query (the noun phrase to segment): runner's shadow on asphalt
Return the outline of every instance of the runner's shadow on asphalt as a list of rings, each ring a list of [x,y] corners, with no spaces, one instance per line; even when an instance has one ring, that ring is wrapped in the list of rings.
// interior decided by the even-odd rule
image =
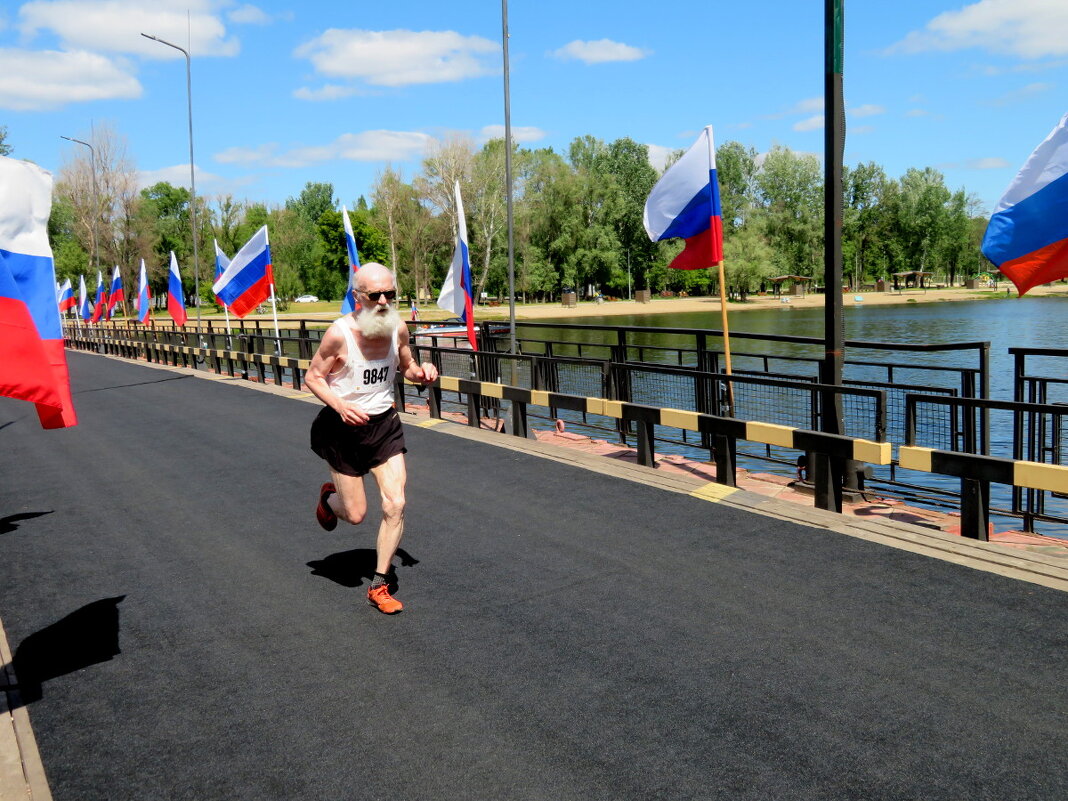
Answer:
[[[55,623],[26,637],[17,648],[9,667],[13,668],[15,685],[0,684],[0,688],[18,691],[8,696],[14,709],[42,699],[42,686],[47,681],[111,659],[121,653],[119,645],[119,605],[126,596],[122,596],[101,599],[86,605]]]
[[[321,560],[314,560],[306,564],[312,568],[312,575],[321,576],[346,587],[353,588],[361,586],[365,581],[369,584],[374,575],[377,558],[375,548],[349,550],[330,555]],[[412,567],[420,562],[401,547],[396,552],[402,567]],[[397,580],[395,568],[391,572],[389,585],[391,592],[397,592]]]
[[[16,524],[20,521],[32,519],[52,513],[53,509],[48,511],[20,513],[4,517],[0,517],[0,534],[4,534],[12,532],[20,527]]]

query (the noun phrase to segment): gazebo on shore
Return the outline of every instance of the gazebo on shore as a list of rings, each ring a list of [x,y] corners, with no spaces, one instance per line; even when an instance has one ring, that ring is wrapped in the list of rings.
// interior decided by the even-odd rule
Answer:
[[[793,288],[792,295],[804,297],[806,293],[806,288],[805,283],[813,280],[809,277],[796,275],[785,275],[767,279],[775,285],[773,294],[777,297],[782,294],[782,287],[784,283],[788,281],[792,282]]]
[[[906,290],[911,282],[917,288],[926,291],[926,287],[924,283],[924,279],[933,276],[934,272],[924,271],[915,271],[892,272],[891,276],[893,280],[893,291],[901,291],[902,288],[899,284],[899,278],[904,284]]]

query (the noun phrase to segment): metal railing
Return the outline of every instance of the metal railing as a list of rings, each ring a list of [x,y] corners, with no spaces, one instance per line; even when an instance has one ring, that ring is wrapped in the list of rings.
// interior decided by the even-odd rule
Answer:
[[[412,347],[437,363],[443,375],[546,392],[556,396],[601,398],[649,407],[664,407],[815,431],[820,428],[825,392],[832,391],[843,403],[847,435],[892,443],[894,449],[913,440],[964,453],[990,453],[990,417],[998,411],[992,404],[952,405],[989,391],[989,343],[960,343],[946,346],[849,341],[851,351],[882,351],[889,358],[848,360],[855,371],[841,386],[823,387],[815,378],[819,358],[802,354],[735,352],[736,371],[730,377],[720,371],[721,354],[711,346],[719,332],[677,329],[521,323],[523,330],[588,337],[592,330],[608,341],[575,343],[554,334],[541,340],[522,336],[519,354],[501,353],[501,341],[485,323],[479,327],[479,351],[459,350],[453,338],[429,346],[423,333]],[[102,326],[66,326],[70,346],[176,365],[202,367],[256,381],[302,386],[303,375],[329,321],[290,320],[277,335],[270,322],[255,320],[226,328],[210,320],[199,333],[165,324],[110,323]],[[586,406],[570,402],[522,409],[523,421],[543,419],[551,426],[560,417],[627,444],[637,435],[640,445],[681,449],[703,459],[715,454],[715,441],[708,434],[656,423],[643,429],[632,419],[602,415]],[[1068,462],[1068,423],[1062,415],[1024,425],[1012,457],[1056,464]],[[1065,354],[1041,349],[1011,349],[1017,360],[1017,394],[1031,399],[1068,398],[1068,379],[1027,370],[1041,358]],[[894,460],[868,477],[892,493],[956,507],[959,496],[952,486],[938,488],[901,480]],[[505,429],[505,416],[518,413],[507,398],[444,393],[440,403],[463,410],[472,425],[489,416]],[[994,507],[996,513],[1020,517],[1029,531],[1036,521],[1068,522],[1045,507],[1046,493],[1020,487],[1010,508]],[[800,460],[787,449],[763,442],[754,450],[743,450],[737,455],[794,467]],[[822,340],[804,336],[733,334],[734,339],[822,348]],[[892,358],[894,352],[934,355],[962,354],[965,362],[949,365]],[[939,413],[917,414],[908,397],[937,397],[943,402]],[[666,333],[680,337],[678,346],[649,345],[640,336]],[[399,382],[399,402],[414,390]],[[930,380],[904,382],[917,376]]]

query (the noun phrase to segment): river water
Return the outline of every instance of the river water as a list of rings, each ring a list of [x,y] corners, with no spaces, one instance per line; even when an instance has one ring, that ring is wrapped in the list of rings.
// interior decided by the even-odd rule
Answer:
[[[1010,347],[1055,348],[1068,353],[1068,297],[1044,297],[866,306],[847,295],[844,311],[845,339],[910,344],[947,344],[965,342],[990,342],[990,398],[1013,400],[1013,357],[1007,352]],[[784,304],[770,309],[730,311],[730,332],[823,337],[824,308],[799,308]],[[562,317],[548,322],[667,328],[721,329],[719,311],[672,314],[641,314],[575,318]],[[887,353],[855,348],[846,350],[849,359],[978,368],[977,351],[931,354]],[[741,354],[770,352],[784,356],[821,357],[823,348],[789,343],[770,343],[731,338],[735,369],[756,368],[756,363]],[[657,332],[630,336],[630,342],[656,347],[693,347],[693,338]],[[1068,378],[1067,358],[1028,358],[1028,373],[1057,378]],[[1011,430],[995,417],[991,427],[992,454],[1011,456]],[[552,338],[589,343],[609,340],[606,332],[553,329]],[[894,371],[894,382],[912,384],[934,384],[930,371],[901,369]],[[846,379],[885,379],[876,368],[847,366]],[[1047,497],[1047,512],[1068,517],[1068,500]],[[1008,489],[995,484],[992,488],[992,506],[1008,507]],[[1048,402],[1068,403],[1068,385],[1051,386]],[[1068,526],[1038,523],[1040,533],[1068,537]],[[1019,527],[1019,520],[994,518],[998,529]],[[518,334],[540,339],[550,332],[526,330]],[[656,351],[644,354],[646,360],[657,361]],[[956,487],[956,480],[941,479],[942,485]],[[709,348],[722,348],[720,339],[710,341]],[[672,446],[661,448],[658,442],[658,451],[672,452]],[[663,360],[672,358],[664,351]]]

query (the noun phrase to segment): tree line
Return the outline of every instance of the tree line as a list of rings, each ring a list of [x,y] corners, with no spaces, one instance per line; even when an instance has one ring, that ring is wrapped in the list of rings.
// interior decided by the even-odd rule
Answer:
[[[717,292],[715,270],[677,271],[666,267],[682,247],[681,242],[650,243],[642,223],[644,203],[659,175],[649,161],[647,147],[625,137],[608,143],[586,135],[573,140],[565,155],[550,148],[513,148],[513,239],[516,294],[528,301],[555,299],[565,289],[623,297],[638,289],[706,294]],[[468,138],[456,137],[435,144],[410,180],[390,165],[380,170],[370,194],[347,204],[361,260],[380,262],[396,270],[403,294],[420,299],[435,298],[451,262],[457,221],[453,185],[459,180],[465,209],[476,297],[500,298],[508,293],[504,141],[497,139],[478,146]],[[141,258],[145,259],[154,296],[165,293],[170,250],[176,252],[189,297],[194,284],[190,191],[163,181],[142,189],[120,134],[100,126],[94,131],[95,181],[89,158],[78,152],[59,170],[49,228],[59,278],[88,275],[94,251],[105,274],[118,264],[127,287],[133,287]],[[844,168],[843,258],[845,279],[856,288],[899,271],[923,270],[951,283],[991,268],[978,251],[986,222],[977,200],[962,188],[951,192],[938,170],[912,168],[895,180],[873,161]],[[823,170],[818,157],[777,146],[765,154],[731,140],[717,147],[716,158],[724,225],[725,266],[730,292],[741,296],[770,287],[770,279],[784,275],[806,276],[821,284],[823,269]],[[307,292],[326,300],[339,300],[348,281],[341,209],[333,184],[309,182],[299,194],[276,206],[237,200],[229,195],[197,199],[201,299],[213,300],[214,239],[230,257],[265,223],[269,229],[277,295],[285,300]]]

